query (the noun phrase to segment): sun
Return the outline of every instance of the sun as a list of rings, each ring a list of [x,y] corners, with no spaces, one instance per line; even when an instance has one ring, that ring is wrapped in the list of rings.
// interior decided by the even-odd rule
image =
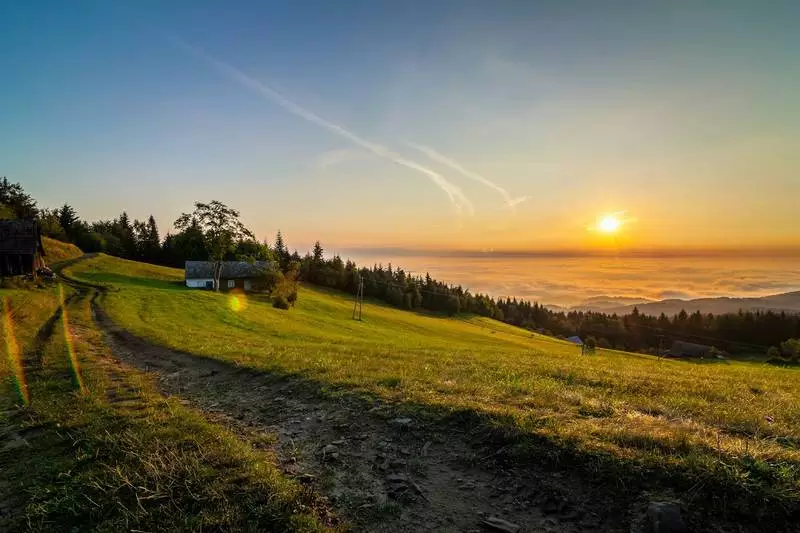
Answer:
[[[614,233],[618,231],[622,224],[621,220],[614,215],[605,215],[597,224],[597,229],[604,233]]]

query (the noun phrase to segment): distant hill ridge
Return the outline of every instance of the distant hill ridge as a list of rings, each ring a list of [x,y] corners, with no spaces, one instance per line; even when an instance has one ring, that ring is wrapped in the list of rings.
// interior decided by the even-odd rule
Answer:
[[[697,311],[716,314],[736,313],[740,310],[747,311],[765,311],[769,310],[796,314],[800,313],[800,291],[789,292],[760,297],[716,297],[692,299],[680,299],[676,298],[653,301],[642,300],[638,302],[630,302],[623,305],[614,305],[615,302],[619,303],[619,299],[612,297],[597,297],[571,308],[577,310],[584,310],[608,313],[625,314],[630,313],[634,307],[638,308],[639,312],[648,315],[659,315],[663,313],[669,316],[676,314],[683,310],[690,313]]]

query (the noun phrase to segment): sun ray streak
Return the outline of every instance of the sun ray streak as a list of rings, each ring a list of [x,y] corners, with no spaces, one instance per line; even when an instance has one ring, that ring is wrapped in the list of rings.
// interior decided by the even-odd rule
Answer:
[[[78,358],[74,348],[73,340],[69,325],[68,311],[65,303],[63,285],[59,285],[59,289],[60,303],[62,311],[62,321],[64,336],[64,340],[68,358],[68,362],[74,383],[81,393],[85,393],[85,388],[81,374]]]
[[[13,310],[11,304],[10,298],[6,296],[3,300],[2,306],[3,310],[2,326],[6,355],[12,369],[14,376],[15,387],[20,400],[24,406],[30,405],[30,396],[28,386],[26,381],[18,343],[15,335],[13,321]]]

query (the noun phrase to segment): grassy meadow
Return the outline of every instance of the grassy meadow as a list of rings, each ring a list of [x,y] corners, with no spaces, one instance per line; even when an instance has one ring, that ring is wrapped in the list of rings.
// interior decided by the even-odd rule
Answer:
[[[265,436],[254,435],[246,443],[230,431],[209,421],[177,400],[161,397],[150,377],[114,361],[91,317],[89,297],[77,295],[68,287],[63,288],[67,301],[62,314],[55,314],[62,303],[58,285],[46,288],[0,289],[0,300],[5,304],[0,331],[3,350],[0,369],[0,531],[320,531],[327,530],[320,518],[328,513],[309,490],[283,477],[277,467]]]
[[[376,395],[388,401],[438,412],[469,411],[497,432],[511,436],[514,454],[554,464],[580,464],[583,469],[622,488],[638,483],[680,491],[682,497],[708,500],[721,509],[753,505],[796,512],[800,506],[800,376],[796,370],[735,361],[708,363],[671,360],[608,350],[584,357],[576,346],[484,318],[469,316],[451,318],[401,311],[373,302],[365,302],[363,322],[351,320],[352,298],[343,293],[302,286],[297,306],[288,311],[274,309],[263,296],[222,294],[184,289],[182,270],[151,266],[101,255],[70,267],[66,272],[76,278],[113,287],[100,302],[115,321],[137,335],[166,346],[251,367],[311,379],[332,390]]]

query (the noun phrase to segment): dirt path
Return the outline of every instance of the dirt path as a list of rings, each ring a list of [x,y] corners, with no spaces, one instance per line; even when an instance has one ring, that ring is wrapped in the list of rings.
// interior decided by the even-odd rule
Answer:
[[[322,393],[317,385],[294,378],[273,375],[198,356],[170,350],[139,339],[113,323],[98,306],[94,307],[95,316],[116,357],[145,371],[156,372],[163,393],[177,395],[202,410],[243,429],[246,433],[260,432],[277,437],[276,450],[284,472],[326,494],[335,510],[358,531],[408,532],[413,531],[487,531],[485,521],[497,516],[511,524],[497,523],[497,531],[517,531],[512,525],[520,525],[520,531],[578,532],[589,531],[629,531],[625,517],[611,516],[604,503],[582,491],[579,480],[530,470],[514,472],[492,462],[492,450],[475,448],[468,434],[470,428],[446,427],[393,413],[391,407],[352,396],[331,397]]]

